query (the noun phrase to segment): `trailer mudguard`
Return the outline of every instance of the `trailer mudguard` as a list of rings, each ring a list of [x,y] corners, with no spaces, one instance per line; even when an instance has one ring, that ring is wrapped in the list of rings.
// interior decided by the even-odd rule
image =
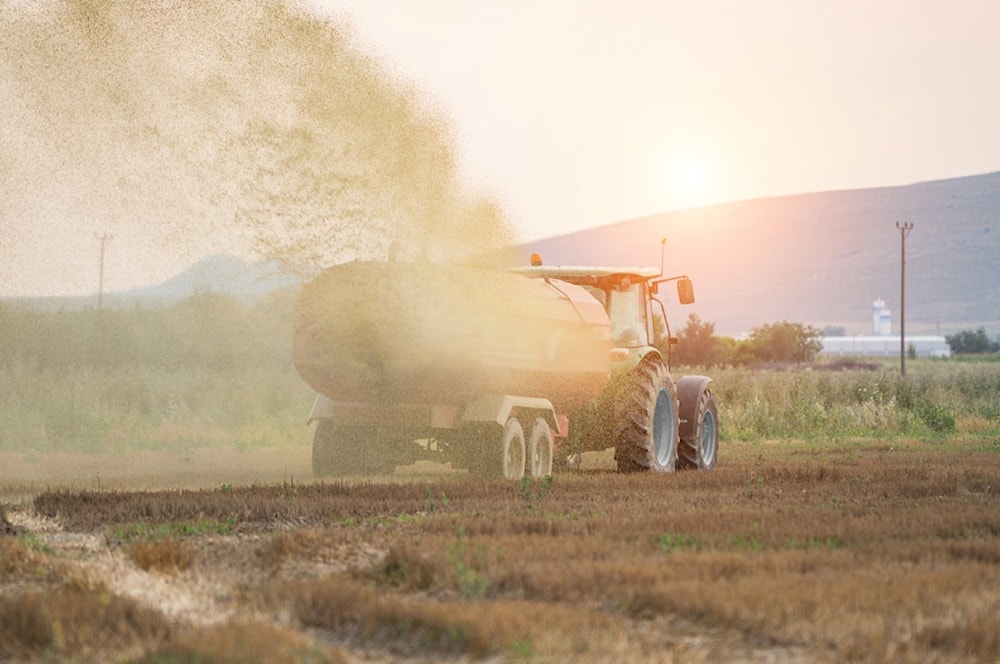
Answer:
[[[530,415],[544,418],[551,429],[559,434],[564,435],[560,427],[560,420],[557,416],[554,408],[549,400],[544,398],[501,394],[484,395],[467,404],[462,413],[461,420],[465,422],[496,422],[500,427],[504,426],[511,416]]]

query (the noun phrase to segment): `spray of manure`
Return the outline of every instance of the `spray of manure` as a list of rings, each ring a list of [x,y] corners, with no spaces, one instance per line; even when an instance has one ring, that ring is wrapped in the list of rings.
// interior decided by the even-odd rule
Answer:
[[[318,16],[290,0],[240,0],[232,2],[61,0],[34,2],[0,1],[0,188],[0,264],[17,265],[17,257],[42,249],[54,237],[69,234],[89,243],[94,232],[107,230],[149,246],[203,250],[205,238],[216,238],[215,250],[239,241],[260,256],[307,270],[351,259],[384,258],[393,242],[410,257],[474,256],[508,245],[513,238],[496,201],[463,191],[458,182],[455,149],[446,114],[362,50],[345,22]]]
[[[97,233],[112,233],[116,248],[189,255],[247,247],[259,256],[310,274],[334,264],[385,259],[392,251],[401,262],[503,260],[498,253],[514,239],[496,201],[463,190],[457,173],[456,152],[446,113],[363,51],[344,22],[319,16],[291,0],[240,0],[217,2],[88,0],[0,1],[0,264],[0,280],[30,268],[68,274],[73,255]],[[468,329],[479,330],[479,318],[456,320],[457,313],[480,301],[483,276],[456,284],[462,292],[438,321],[416,320],[414,330],[449,328],[433,349],[445,357]],[[382,334],[362,334],[349,351],[381,367],[389,362],[378,343],[382,336],[400,334],[399,323],[376,305],[368,317],[346,312],[357,325],[373,324]],[[383,278],[354,283],[362,302],[378,302],[392,285]],[[432,312],[447,289],[434,293],[417,287],[406,308]],[[304,302],[321,330],[335,316],[317,303]],[[389,376],[400,367],[383,367]]]

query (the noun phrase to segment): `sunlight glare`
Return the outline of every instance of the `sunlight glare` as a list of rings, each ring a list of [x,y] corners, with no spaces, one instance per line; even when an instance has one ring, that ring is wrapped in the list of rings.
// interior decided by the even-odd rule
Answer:
[[[694,207],[709,202],[712,194],[712,165],[710,161],[705,155],[691,151],[677,154],[669,158],[667,173],[667,181],[671,201],[678,207]]]
[[[676,129],[656,140],[649,142],[647,153],[649,167],[647,183],[650,192],[654,192],[658,202],[654,207],[661,210],[680,209],[705,206],[722,202],[728,185],[725,162],[722,158],[722,143],[716,138],[694,129]]]

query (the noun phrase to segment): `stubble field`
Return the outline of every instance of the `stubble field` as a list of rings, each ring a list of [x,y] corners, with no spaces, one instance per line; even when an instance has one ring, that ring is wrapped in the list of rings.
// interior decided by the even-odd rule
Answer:
[[[1000,611],[1000,446],[986,439],[960,442],[876,441],[726,443],[716,470],[665,475],[618,475],[608,454],[587,455],[582,470],[545,481],[481,481],[433,463],[398,469],[391,478],[352,478],[336,483],[308,481],[308,447],[210,452],[228,460],[138,452],[120,473],[90,455],[93,472],[80,461],[76,472],[43,485],[22,480],[45,456],[6,455],[0,476],[6,515],[0,550],[0,658],[33,661],[428,661],[645,662],[752,661],[998,661],[1000,654],[996,617]],[[223,482],[207,468],[231,467]]]

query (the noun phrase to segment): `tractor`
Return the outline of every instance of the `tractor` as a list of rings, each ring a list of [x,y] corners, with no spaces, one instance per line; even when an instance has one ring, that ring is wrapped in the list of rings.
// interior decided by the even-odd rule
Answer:
[[[318,393],[308,420],[316,423],[312,465],[316,476],[392,473],[396,467],[424,459],[447,462],[481,477],[541,477],[579,465],[580,453],[613,448],[619,472],[671,472],[677,469],[713,469],[717,460],[719,429],[718,406],[706,376],[686,376],[674,383],[669,368],[670,335],[664,306],[656,296],[663,284],[674,281],[681,305],[694,302],[692,281],[685,276],[665,278],[654,268],[547,266],[534,254],[530,265],[506,269],[413,262],[358,261],[332,267],[304,286],[295,308],[293,355],[298,374]],[[668,333],[655,344],[659,326]]]

